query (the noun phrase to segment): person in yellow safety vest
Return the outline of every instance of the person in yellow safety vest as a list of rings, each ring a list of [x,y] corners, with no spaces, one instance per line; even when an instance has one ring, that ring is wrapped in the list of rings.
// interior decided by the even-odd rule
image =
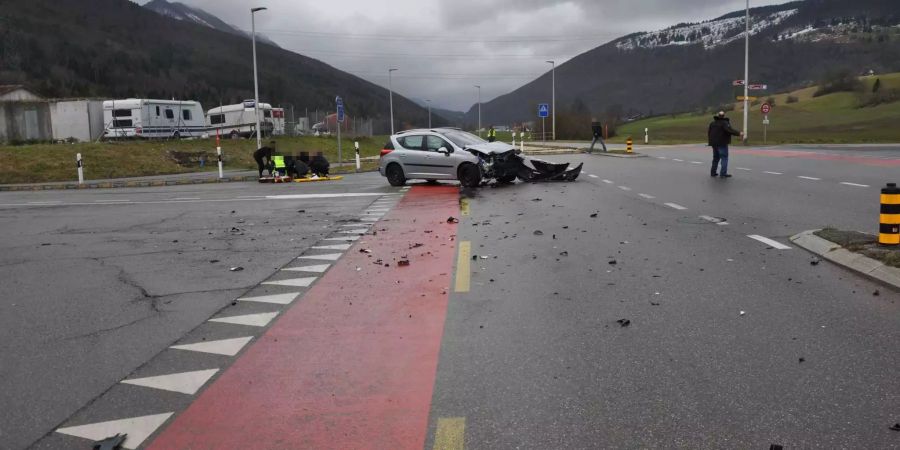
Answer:
[[[488,142],[495,142],[496,140],[496,131],[494,127],[495,126],[491,126],[488,132]]]
[[[283,155],[272,155],[272,160],[274,165],[275,173],[281,173],[287,175],[286,167],[284,157]]]

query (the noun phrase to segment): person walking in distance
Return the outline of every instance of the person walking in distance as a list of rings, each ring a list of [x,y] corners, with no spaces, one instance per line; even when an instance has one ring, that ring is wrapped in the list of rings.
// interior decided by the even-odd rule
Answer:
[[[743,133],[736,130],[731,127],[730,120],[726,116],[724,111],[719,111],[710,124],[708,130],[708,145],[713,149],[713,159],[710,174],[713,177],[729,178],[733,175],[728,174],[729,146],[731,143],[732,136],[739,136],[743,137]],[[721,170],[718,169],[721,161]]]
[[[493,125],[491,125],[488,132],[488,142],[495,142],[496,140],[496,131]]]
[[[272,167],[273,155],[275,151],[276,143],[275,141],[270,141],[269,146],[265,146],[256,150],[252,155],[258,166],[259,174],[259,178],[263,178],[263,171],[264,169],[268,170],[270,176],[272,176]],[[265,158],[265,164],[263,161]]]
[[[592,124],[591,124],[593,139],[588,153],[592,153],[595,145],[598,141],[601,145],[604,152],[608,152],[603,138],[603,127],[601,122],[596,118],[592,118]]]

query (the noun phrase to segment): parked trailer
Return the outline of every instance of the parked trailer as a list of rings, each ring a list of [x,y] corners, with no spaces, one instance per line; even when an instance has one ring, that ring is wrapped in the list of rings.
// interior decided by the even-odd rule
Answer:
[[[109,138],[167,138],[202,137],[207,135],[202,105],[195,101],[162,100],[146,99],[104,100],[103,107],[105,130],[104,137]]]
[[[207,112],[206,123],[210,133],[214,134],[217,130],[220,136],[236,139],[240,137],[248,137],[255,136],[256,122],[254,100],[247,100],[240,104],[227,105],[211,109]],[[272,135],[274,130],[273,117],[273,109],[271,105],[261,102],[259,107],[260,123],[264,136]]]
[[[285,112],[284,108],[273,108],[272,111],[273,135],[280,136],[285,135]]]

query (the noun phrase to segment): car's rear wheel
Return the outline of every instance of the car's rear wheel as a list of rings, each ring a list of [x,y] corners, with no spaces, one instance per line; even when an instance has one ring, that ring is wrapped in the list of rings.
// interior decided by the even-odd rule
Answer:
[[[478,166],[469,163],[461,166],[458,171],[458,178],[462,186],[472,188],[480,186],[482,179],[482,174],[481,170]]]
[[[395,187],[404,186],[406,183],[406,179],[402,168],[397,163],[391,163],[386,169],[386,177],[390,185]]]

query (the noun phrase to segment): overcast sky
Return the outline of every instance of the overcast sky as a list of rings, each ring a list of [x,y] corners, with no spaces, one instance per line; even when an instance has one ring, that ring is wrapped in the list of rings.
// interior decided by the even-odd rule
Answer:
[[[249,6],[267,6],[269,10],[257,14],[257,29],[285,48],[323,61],[340,69],[387,87],[389,67],[400,69],[392,76],[395,91],[413,99],[431,99],[435,106],[464,111],[477,102],[477,90],[472,85],[481,85],[483,101],[502,95],[532,80],[551,68],[544,60],[556,60],[557,64],[618,37],[638,31],[652,31],[680,23],[708,20],[744,7],[745,0],[341,0],[181,0],[184,4],[203,9],[240,28],[250,30]],[[751,0],[751,6],[784,3],[784,0]]]

